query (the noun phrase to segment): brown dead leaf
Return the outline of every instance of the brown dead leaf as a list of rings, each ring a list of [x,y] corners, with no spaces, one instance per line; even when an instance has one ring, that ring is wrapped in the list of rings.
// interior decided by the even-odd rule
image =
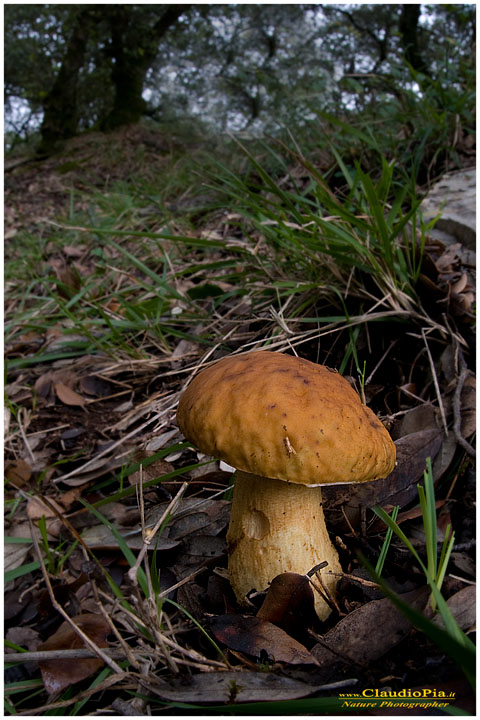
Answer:
[[[62,251],[67,257],[78,258],[82,257],[86,252],[89,246],[83,245],[74,246],[66,245],[62,247]]]
[[[5,572],[15,569],[23,564],[25,559],[27,556],[31,546],[27,543],[23,544],[14,544],[4,543],[4,559],[3,568]]]
[[[23,626],[18,627],[12,627],[8,629],[6,637],[7,640],[17,645],[23,646],[30,651],[35,651],[38,645],[40,636],[38,632],[32,628]],[[5,651],[7,655],[10,652],[16,652],[6,646]]]
[[[317,664],[316,660],[308,650],[277,626],[255,617],[231,614],[217,616],[211,620],[210,627],[216,639],[225,644],[230,649],[253,656],[258,659],[267,658],[271,661],[295,665],[300,664]]]
[[[339,621],[336,626],[324,635],[321,642],[312,649],[312,654],[321,666],[340,661],[365,665],[378,659],[409,634],[411,625],[408,619],[393,604],[388,598],[368,602]],[[424,607],[429,595],[429,588],[420,588],[400,596],[403,600],[419,610]]]
[[[162,478],[162,476],[171,472],[174,470],[174,466],[170,463],[163,459],[159,459],[142,468],[143,483]],[[131,485],[136,485],[140,483],[140,470],[139,470],[129,475],[128,480]],[[138,462],[144,460],[146,456],[139,457],[137,452],[133,460]]]
[[[45,688],[49,694],[57,693],[70,686],[90,676],[103,666],[103,660],[96,658],[81,658],[73,661],[57,660],[40,661],[39,664]],[[75,623],[97,646],[102,648],[109,647],[106,638],[111,629],[103,616],[90,614],[82,614],[71,618]],[[57,631],[43,643],[39,646],[38,650],[56,650],[85,648],[84,642],[67,622],[63,622]]]
[[[285,630],[288,634],[293,636],[306,627],[311,626],[314,615],[314,602],[311,584],[306,576],[291,572],[285,572],[274,578],[271,582],[265,599],[257,614],[258,618],[275,624]]]
[[[57,517],[53,509],[52,509],[43,502],[41,498],[36,496],[30,498],[27,503],[27,516],[34,521],[39,519],[43,516],[48,519]],[[62,516],[63,512],[63,508],[53,499],[49,498],[49,504],[55,508]]]
[[[77,393],[70,387],[61,382],[55,383],[55,391],[58,398],[61,402],[67,405],[74,406],[84,406],[86,401],[84,397],[83,397]]]
[[[470,437],[476,431],[476,379],[474,376],[468,375],[465,379],[461,394],[461,433],[464,438]]]
[[[394,426],[392,432],[392,438],[396,441],[405,436],[418,432],[429,430],[438,430],[441,424],[438,409],[431,405],[423,404],[415,407],[407,411]]]
[[[201,703],[223,703],[227,704],[249,702],[285,701],[304,697],[323,689],[327,690],[329,686],[315,686],[290,678],[269,673],[232,671],[227,673],[214,672],[192,675],[188,678],[155,681],[154,685],[150,686],[150,690],[159,696],[172,702]]]
[[[451,563],[455,566],[456,570],[470,578],[474,579],[476,576],[476,565],[475,561],[469,554],[462,552],[458,552],[454,551],[451,555]]]
[[[461,248],[461,243],[457,243],[449,246],[435,262],[436,267],[439,273],[444,274],[449,272],[453,272],[453,266],[457,259],[458,252]]]
[[[476,585],[471,585],[464,588],[450,597],[447,602],[456,622],[462,630],[468,630],[476,625]],[[433,618],[433,622],[440,627],[445,627],[441,615],[437,615]]]
[[[73,488],[63,493],[59,497],[59,501],[63,507],[68,511],[72,505],[81,497],[81,492],[80,488]]]
[[[34,389],[38,396],[46,397],[49,393],[52,381],[52,373],[46,373],[38,377],[34,385]]]
[[[105,397],[113,393],[112,384],[103,378],[96,375],[89,375],[81,378],[80,381],[80,388],[82,392],[95,397]]]
[[[13,483],[17,487],[23,487],[28,484],[32,474],[32,469],[29,463],[22,459],[18,459],[10,463],[6,466],[5,473],[6,480]]]

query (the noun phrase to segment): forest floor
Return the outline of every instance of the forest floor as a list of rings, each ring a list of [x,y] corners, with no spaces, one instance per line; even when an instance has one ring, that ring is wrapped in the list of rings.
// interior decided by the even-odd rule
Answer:
[[[69,714],[117,715],[170,714],[442,714],[441,700],[474,714],[474,696],[462,670],[462,656],[444,640],[440,645],[390,600],[360,559],[375,567],[385,541],[386,526],[372,510],[378,503],[389,513],[398,506],[397,523],[413,549],[425,560],[428,533],[417,490],[431,457],[435,500],[435,551],[447,546],[453,530],[451,553],[441,591],[457,627],[470,637],[475,620],[475,479],[472,441],[475,431],[474,276],[470,252],[459,242],[447,245],[427,233],[413,295],[384,270],[377,278],[360,262],[346,270],[331,256],[318,254],[318,271],[313,249],[294,246],[298,218],[264,213],[257,224],[244,212],[234,174],[224,167],[224,184],[232,184],[228,202],[213,181],[208,151],[193,141],[187,149],[155,131],[134,127],[108,136],[92,133],[71,141],[60,156],[5,168],[5,336],[6,366],[5,455],[5,549],[6,713],[20,715]],[[190,378],[223,356],[262,348],[288,353],[341,370],[388,429],[397,447],[397,466],[389,478],[359,487],[324,488],[325,518],[344,570],[329,617],[321,623],[315,615],[306,577],[296,575],[285,590],[269,589],[270,614],[258,614],[268,592],[253,594],[246,607],[239,605],[228,582],[226,540],[232,484],[231,469],[197,451],[181,434],[174,419],[179,397]],[[442,628],[442,619],[432,611],[426,577],[408,546],[394,533],[380,576],[403,601]],[[311,167],[295,159],[270,187],[257,165],[249,179],[252,196],[263,195],[273,214],[299,192],[311,203],[311,180],[331,171],[333,155],[324,150],[311,154]],[[386,694],[408,689],[436,702],[406,707],[365,701],[362,691],[374,688]],[[263,232],[276,223],[291,235],[278,246],[266,242]],[[160,527],[152,540],[147,528]],[[330,190],[341,195],[337,181]]]

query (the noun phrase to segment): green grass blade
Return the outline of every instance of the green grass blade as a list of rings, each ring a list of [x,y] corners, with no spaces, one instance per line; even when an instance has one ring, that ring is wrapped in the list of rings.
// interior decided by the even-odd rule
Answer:
[[[398,536],[416,559],[425,575],[427,582],[431,589],[446,628],[449,633],[460,643],[467,645],[471,642],[458,626],[448,605],[435,584],[435,580],[431,575],[413,546],[400,528],[381,507],[375,506],[373,510],[385,523],[388,527],[392,528],[393,532]]]
[[[4,583],[6,584],[11,581],[35,571],[41,567],[40,561],[34,561],[18,567],[4,572]]]
[[[388,527],[384,542],[381,549],[377,563],[375,569],[375,571],[380,577],[382,572],[388,551],[393,535],[393,531],[391,527]],[[398,514],[400,506],[395,506],[392,511],[391,516],[392,521],[396,521]]]

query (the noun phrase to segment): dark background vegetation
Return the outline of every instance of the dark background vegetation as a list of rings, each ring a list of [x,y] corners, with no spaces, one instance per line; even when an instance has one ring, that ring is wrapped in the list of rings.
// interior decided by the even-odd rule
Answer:
[[[475,397],[475,259],[472,241],[437,232],[436,219],[424,216],[421,201],[446,173],[475,166],[475,6],[469,4],[133,5],[5,5],[5,271],[6,641],[9,654],[5,690],[7,714],[329,714],[342,709],[337,692],[433,686],[456,694],[455,706],[473,713],[472,676],[475,557],[474,469]],[[225,539],[232,479],[229,469],[198,453],[179,433],[174,414],[183,387],[198,370],[223,356],[260,348],[286,352],[339,369],[388,428],[397,446],[398,467],[388,479],[360,488],[324,489],[327,528],[337,546],[344,572],[330,617],[322,624],[312,614],[304,576],[276,619],[259,626],[263,592],[246,608],[239,606],[228,583]],[[374,585],[364,563],[375,566],[385,550],[386,527],[372,509],[378,503],[389,513],[399,507],[396,527],[381,574],[404,602],[400,613]],[[445,541],[451,552],[437,610],[448,604],[447,623],[430,607],[427,580]],[[144,514],[151,528],[173,502],[174,506],[148,549],[139,530]],[[430,456],[429,515],[424,519],[417,492]],[[96,647],[88,659],[78,629],[82,627]],[[142,547],[146,551],[137,573],[132,570]]]
[[[214,132],[233,130],[254,133],[303,127],[325,112],[341,117],[375,115],[377,120],[400,113],[408,114],[420,97],[434,95],[436,111],[444,114],[447,125],[472,106],[469,101],[475,64],[475,9],[473,5],[436,4],[292,5],[31,5],[13,4],[5,6],[5,67],[7,120],[11,120],[10,143],[16,132],[26,134],[40,123],[41,149],[48,152],[58,142],[89,128],[110,129],[148,117],[159,122],[195,122]],[[25,110],[23,123],[14,120],[14,108],[20,99]],[[412,134],[416,128],[404,128]]]

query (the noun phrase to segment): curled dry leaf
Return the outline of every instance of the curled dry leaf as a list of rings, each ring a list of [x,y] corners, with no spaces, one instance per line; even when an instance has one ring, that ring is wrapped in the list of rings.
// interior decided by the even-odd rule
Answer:
[[[211,630],[216,638],[230,649],[253,656],[258,660],[267,659],[271,661],[295,665],[302,664],[317,664],[316,660],[309,651],[280,628],[275,625],[255,617],[232,614],[228,615],[221,615],[211,620]]]
[[[39,664],[45,688],[49,694],[61,692],[65,688],[90,676],[103,666],[103,660],[96,658],[81,658],[73,661],[57,660],[41,660]],[[81,614],[72,618],[73,622],[99,647],[103,648],[108,646],[106,638],[111,629],[103,616],[90,614]],[[57,631],[38,647],[39,650],[58,650],[82,648],[86,647],[83,640],[67,622],[63,622]]]
[[[234,671],[232,672],[212,672],[193,675],[188,679],[174,679],[170,681],[160,680],[150,687],[151,691],[163,698],[172,702],[201,703],[223,703],[227,704],[247,702],[272,701],[285,701],[305,697],[324,688],[321,686],[308,685],[303,682],[271,673]]]
[[[58,398],[61,402],[67,405],[72,406],[84,406],[86,401],[82,396],[77,393],[70,387],[61,382],[55,383],[55,391]]]
[[[274,623],[292,635],[311,625],[314,618],[314,599],[310,581],[306,576],[291,572],[286,572],[279,575],[272,580],[264,601],[257,614],[257,618]]]
[[[335,662],[354,663],[365,665],[379,658],[406,637],[411,628],[410,621],[393,604],[387,597],[367,603],[345,617],[333,628],[323,636],[322,640],[312,650],[312,654],[321,666],[325,666]],[[420,588],[401,595],[402,599],[417,609],[423,609],[428,599],[429,592],[428,588]]]

